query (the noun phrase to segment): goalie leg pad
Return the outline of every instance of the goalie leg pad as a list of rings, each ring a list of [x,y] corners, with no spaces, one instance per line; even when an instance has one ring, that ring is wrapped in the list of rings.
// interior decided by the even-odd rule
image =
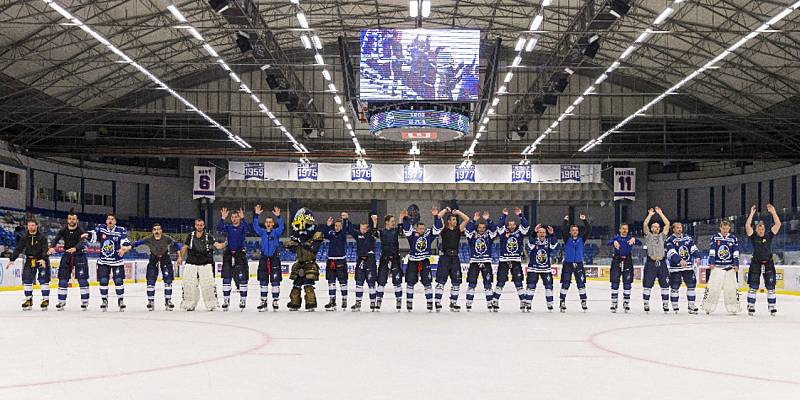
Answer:
[[[196,306],[199,300],[199,293],[198,286],[199,282],[198,277],[198,269],[196,265],[190,264],[186,264],[183,273],[183,282],[182,284],[183,298],[181,306],[184,310],[193,310]]]
[[[706,288],[703,300],[702,309],[708,313],[711,313],[715,311],[723,286],[726,272],[719,268],[716,268],[711,271],[709,279],[706,285]]]
[[[727,312],[734,314],[741,312],[741,304],[738,290],[737,269],[733,268],[724,272],[724,285],[723,289],[725,305]]]
[[[206,308],[210,311],[214,310],[218,305],[216,295],[216,291],[213,273],[213,266],[211,264],[198,266],[199,282],[200,289],[202,293],[203,301]]]

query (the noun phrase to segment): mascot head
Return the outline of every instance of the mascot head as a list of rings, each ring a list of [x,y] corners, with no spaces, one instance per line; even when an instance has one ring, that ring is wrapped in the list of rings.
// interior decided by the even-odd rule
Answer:
[[[305,239],[312,236],[315,231],[315,222],[312,211],[306,208],[301,208],[296,212],[291,224],[292,228],[291,236],[300,239]]]

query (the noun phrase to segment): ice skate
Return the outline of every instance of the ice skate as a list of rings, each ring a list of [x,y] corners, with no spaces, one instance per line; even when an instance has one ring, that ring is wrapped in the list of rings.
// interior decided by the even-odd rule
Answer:
[[[87,311],[88,309],[88,302],[82,302],[81,306],[81,310],[83,311]]]
[[[396,298],[396,307],[397,311],[401,311],[402,305],[402,300],[398,298],[397,300]]]
[[[221,307],[223,311],[227,312],[229,309],[230,304],[230,300],[228,299],[224,299],[222,304]]]
[[[406,308],[408,312],[411,312],[413,308],[413,302],[411,301],[407,301],[406,304]]]
[[[268,304],[267,300],[262,300],[258,307],[257,308],[258,312],[264,312],[268,310]]]
[[[561,300],[563,301],[560,301],[560,305],[559,308],[561,313],[563,313],[565,312],[567,308],[566,307],[565,301]]]
[[[343,298],[341,302],[341,309],[344,311],[346,311],[348,305],[347,300],[346,298]]]
[[[455,301],[451,301],[449,307],[451,312],[460,312],[461,308]]]
[[[548,312],[552,312],[554,308],[552,303],[547,303],[547,308]]]
[[[274,311],[276,311],[277,312],[279,308],[278,300],[276,299],[274,299],[272,303],[273,312]]]
[[[432,312],[434,307],[433,306],[433,302],[429,302],[431,301],[427,302],[426,307],[429,312]]]
[[[526,312],[531,312],[532,308],[532,306],[531,302],[526,302],[525,306],[526,310]]]
[[[66,303],[62,301],[59,301],[56,305],[56,309],[59,311],[63,311],[65,309]]]
[[[371,312],[373,312],[377,311],[377,306],[375,301],[370,301],[370,308]]]
[[[382,305],[382,299],[378,299],[376,302],[375,309],[375,311],[379,311],[381,309]]]
[[[616,313],[617,311],[617,304],[616,302],[612,302],[610,309],[611,313]]]
[[[662,303],[662,308],[664,313],[667,314],[668,314],[670,310],[669,309],[669,304],[667,302],[663,302],[665,303]]]
[[[466,311],[469,312],[470,312],[472,308],[472,304],[471,303],[467,303],[466,306]]]
[[[769,311],[771,316],[775,316],[777,314],[777,310],[776,306],[772,305],[769,306]]]
[[[586,300],[581,300],[581,307],[584,312],[588,311],[588,305]]]
[[[753,316],[754,315],[756,310],[755,309],[755,305],[751,304],[749,304],[747,310],[748,310],[748,314],[749,316]]]
[[[699,311],[697,307],[693,305],[690,305],[688,308],[689,315],[690,314],[694,315],[698,314],[698,310]],[[675,311],[677,314],[677,309]]]
[[[124,312],[126,308],[126,305],[124,304],[124,300],[121,298],[118,299],[118,304],[119,310],[120,312]]]
[[[108,308],[108,299],[106,298],[102,298],[100,308],[102,312],[106,312]]]
[[[442,306],[441,302],[436,302],[435,305],[435,309],[437,313],[442,311]]]
[[[335,299],[331,299],[324,307],[325,311],[336,311],[336,304]]]
[[[154,301],[152,300],[148,300],[146,307],[147,310],[150,311],[154,311]]]
[[[645,303],[643,308],[645,313],[648,313],[649,315],[650,309],[649,303]]]
[[[624,301],[623,304],[623,309],[625,313],[628,313],[630,310],[630,305],[628,301]]]
[[[351,307],[351,311],[354,312],[359,312],[361,311],[362,301],[360,300],[356,300],[354,305]]]
[[[495,312],[499,312],[500,307],[499,306],[499,300],[493,300],[492,305],[494,313]]]
[[[240,300],[239,307],[240,311],[244,311],[246,307],[246,301],[244,300]]]
[[[40,305],[41,310],[46,312],[49,306],[49,299],[43,299]]]
[[[33,308],[32,307],[33,302],[32,297],[28,297],[22,304],[22,309],[25,311],[29,311]]]
[[[173,303],[172,303],[170,299],[166,299],[165,302],[165,310],[168,311],[173,311],[175,307]]]

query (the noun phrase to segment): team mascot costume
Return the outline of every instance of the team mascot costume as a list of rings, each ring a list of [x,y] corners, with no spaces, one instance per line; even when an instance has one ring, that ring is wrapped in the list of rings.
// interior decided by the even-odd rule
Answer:
[[[291,224],[292,228],[289,242],[286,247],[296,253],[296,262],[292,265],[289,278],[293,281],[293,287],[290,293],[290,301],[286,307],[291,311],[296,311],[300,309],[302,301],[301,290],[305,292],[306,310],[313,311],[317,306],[314,283],[319,279],[319,266],[316,262],[317,253],[324,239],[322,233],[316,230],[315,221],[311,210],[304,208],[297,211]]]

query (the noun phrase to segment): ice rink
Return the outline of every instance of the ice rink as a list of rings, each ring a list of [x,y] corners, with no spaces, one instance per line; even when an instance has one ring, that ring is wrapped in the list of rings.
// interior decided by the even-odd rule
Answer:
[[[143,285],[127,285],[127,312],[118,313],[112,290],[110,312],[100,313],[97,287],[92,287],[92,309],[81,313],[77,289],[71,289],[67,311],[21,311],[22,292],[0,292],[2,373],[0,377],[0,399],[100,399],[227,398],[240,400],[259,398],[326,399],[525,399],[538,398],[583,399],[639,398],[660,399],[717,398],[721,399],[796,398],[800,390],[800,335],[800,297],[778,296],[778,316],[768,316],[765,295],[760,294],[757,315],[726,316],[721,304],[714,315],[688,315],[683,297],[680,314],[642,313],[641,287],[635,287],[632,313],[610,314],[607,283],[589,282],[590,312],[580,312],[575,288],[570,293],[567,314],[546,312],[542,290],[537,292],[532,314],[520,313],[513,289],[506,288],[499,314],[487,313],[484,301],[476,299],[474,311],[430,313],[425,310],[423,293],[418,292],[414,312],[395,312],[393,293],[388,292],[381,312],[303,312],[288,312],[285,307],[289,287],[284,283],[280,312],[257,313],[257,285],[253,285],[247,311],[214,312],[146,311]],[[321,302],[328,297],[324,285],[317,290]],[[163,291],[158,287],[157,304],[161,307]]]

